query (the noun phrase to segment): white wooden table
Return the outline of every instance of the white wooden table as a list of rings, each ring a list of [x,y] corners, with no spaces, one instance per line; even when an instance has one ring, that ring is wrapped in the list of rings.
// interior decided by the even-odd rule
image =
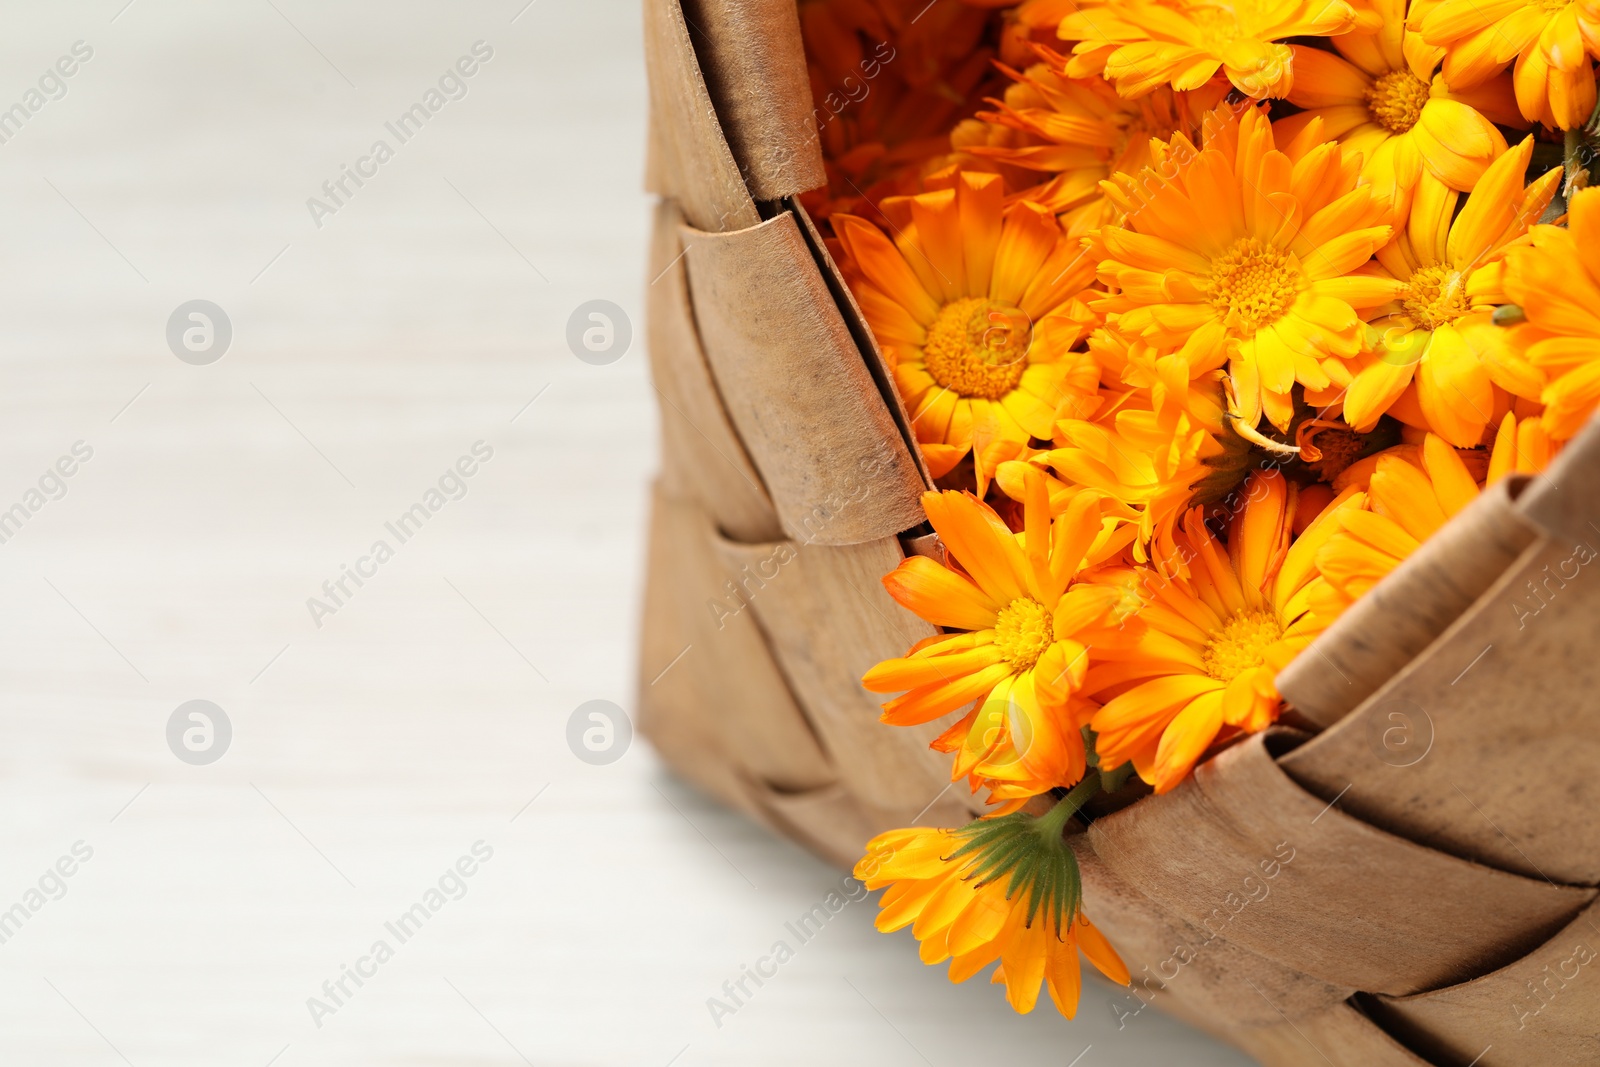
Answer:
[[[917,961],[909,935],[877,936],[867,902],[851,904],[720,1027],[706,1006],[838,880],[838,875],[667,776],[642,742],[608,767],[580,763],[565,744],[567,716],[585,700],[631,701],[647,484],[655,463],[654,407],[640,347],[608,367],[579,362],[563,340],[571,310],[595,297],[640,309],[648,202],[640,190],[644,108],[638,20],[633,0],[326,5],[299,0],[98,0],[74,5],[7,4],[0,44],[0,110],[21,101],[78,41],[93,54],[1,144],[0,511],[22,504],[0,553],[0,1063],[26,1065],[813,1064],[850,1058],[886,1065],[974,1063],[1238,1064],[1238,1056],[1149,1011],[1118,1032],[1107,986],[1090,986],[1076,1025],[1048,1009],[1017,1019],[981,980],[959,988]],[[196,366],[176,359],[164,334],[174,308],[197,298],[222,307],[234,336],[220,361]],[[166,743],[168,717],[194,698],[221,706],[234,731],[227,752],[207,766],[181,762]],[[494,456],[404,545],[384,530],[480,440]],[[481,40],[494,54],[403,144],[385,130]],[[319,623],[305,603],[381,538],[396,551]],[[387,929],[478,844],[483,860],[403,943]],[[370,176],[317,221],[305,201],[357,164]],[[42,475],[79,442],[93,454],[59,483]],[[360,164],[378,138],[392,141],[393,158]]]

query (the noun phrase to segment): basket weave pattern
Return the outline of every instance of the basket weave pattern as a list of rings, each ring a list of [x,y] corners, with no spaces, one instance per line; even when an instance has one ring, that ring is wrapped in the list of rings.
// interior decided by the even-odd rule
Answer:
[[[1333,1063],[1339,1067],[1449,1067],[1600,1063],[1600,781],[1600,442],[1593,423],[1543,477],[1497,484],[1342,618],[1278,679],[1304,730],[1277,728],[1223,752],[1177,789],[1099,818],[1074,840],[1085,882],[1085,908],[1127,959],[1135,979],[1118,1012],[1126,1024],[1149,1004],[1191,1020],[1269,1064]],[[661,411],[663,468],[654,494],[641,666],[640,726],[677,770],[723,801],[845,867],[874,833],[900,825],[960,826],[981,809],[926,744],[944,725],[888,729],[859,680],[865,669],[935,632],[890,599],[878,581],[908,553],[938,554],[918,501],[929,481],[875,343],[796,196],[823,180],[794,0],[645,0],[652,114],[649,186],[657,195],[647,335]]]

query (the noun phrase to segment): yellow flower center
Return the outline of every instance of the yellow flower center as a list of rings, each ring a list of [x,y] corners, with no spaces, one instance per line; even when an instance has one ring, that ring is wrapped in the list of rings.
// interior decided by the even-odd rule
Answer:
[[[1247,336],[1277,321],[1291,307],[1301,291],[1303,282],[1297,258],[1255,237],[1237,239],[1226,253],[1214,260],[1211,273],[1204,283],[1213,306],[1224,315],[1226,325]]]
[[[1241,36],[1240,20],[1232,9],[1220,5],[1194,4],[1186,12],[1189,20],[1198,31],[1204,46],[1210,51],[1220,51],[1222,47],[1235,41]]]
[[[1366,92],[1367,107],[1374,120],[1390,132],[1397,135],[1408,132],[1416,123],[1430,96],[1430,84],[1412,73],[1408,68],[1389,72],[1378,77]]]
[[[1202,652],[1202,662],[1207,673],[1215,679],[1227,683],[1246,670],[1263,664],[1266,650],[1283,636],[1283,627],[1274,611],[1246,611],[1233,615]]]
[[[1054,641],[1052,614],[1041,604],[1030,597],[1021,597],[1013,601],[999,612],[994,629],[996,645],[1016,673],[1031,669],[1042,654]]]
[[[981,298],[962,298],[944,306],[928,330],[924,350],[925,366],[935,382],[963,396],[998,400],[1016,388],[1028,365],[1028,353],[1031,343],[1031,323],[1024,312]]]
[[[1466,315],[1471,309],[1466,290],[1466,279],[1462,273],[1448,266],[1436,265],[1418,269],[1411,276],[1407,293],[1402,298],[1402,305],[1407,315],[1419,326],[1431,330]]]

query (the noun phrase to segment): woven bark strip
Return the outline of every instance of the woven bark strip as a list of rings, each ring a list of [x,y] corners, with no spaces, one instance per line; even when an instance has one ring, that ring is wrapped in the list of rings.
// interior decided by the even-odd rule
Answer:
[[[696,51],[729,146],[750,191],[757,201],[775,201],[820,186],[826,181],[794,0],[687,0],[685,11]]]
[[[794,215],[822,274],[824,282],[835,300],[847,327],[865,359],[867,367],[907,446],[927,489],[933,489],[934,485],[915,437],[910,414],[893,382],[893,374],[886,359],[840,269],[826,249],[824,240],[804,207],[796,200],[790,199],[784,204]]]
[[[745,546],[720,539],[717,549],[738,587],[738,597],[728,596],[722,610],[753,610],[790,684],[807,710],[839,772],[864,802],[886,811],[900,811],[908,820],[950,785],[948,758],[927,748],[952,716],[915,728],[887,731],[879,721],[880,703],[860,687],[860,676],[871,666],[936,633],[933,627],[898,609],[879,581],[903,559],[897,540],[890,538],[854,546],[800,545],[790,541]],[[853,601],[863,610],[840,612],[839,604]]]
[[[947,794],[924,806],[920,812],[901,808],[886,810],[865,804],[841,784],[798,794],[789,794],[767,789],[755,789],[752,794],[769,822],[775,822],[790,836],[839,868],[848,870],[860,855],[859,843],[889,829],[912,825],[945,826],[961,823],[968,818],[964,808]]]
[[[1423,1059],[1349,1004],[1341,1004],[1316,1017],[1292,1022],[1286,1020],[1272,1026],[1237,1028],[1227,1035],[1231,1041],[1269,1067],[1303,1067],[1326,1064],[1336,1067],[1436,1067],[1431,1061]]]
[[[1232,942],[1225,924],[1197,925],[1181,918],[1118,874],[1091,843],[1088,834],[1073,839],[1084,886],[1085,911],[1117,947],[1132,975],[1130,990],[1111,1007],[1121,1029],[1133,1027],[1149,1005],[1174,1013],[1224,1037],[1232,1027],[1269,1027],[1285,1021],[1313,1018],[1343,1003],[1356,989],[1320,981]],[[1257,871],[1258,882],[1269,887],[1276,881]]]
[[[1584,885],[1600,884],[1600,820],[1574,815],[1600,810],[1600,718],[1595,715],[1595,693],[1600,691],[1600,658],[1593,654],[1600,628],[1600,537],[1591,537],[1592,548],[1541,540],[1436,644],[1354,714],[1285,759],[1284,768],[1309,789],[1328,798],[1344,791],[1340,805],[1355,815],[1424,844],[1530,877]],[[1575,573],[1536,615],[1527,613],[1541,604],[1527,589],[1564,570]],[[1580,566],[1575,562],[1585,551],[1593,562]]]
[[[1282,766],[1306,787],[1328,798],[1343,791],[1342,808],[1424,845],[1531,877],[1581,885],[1600,885],[1600,820],[1574,815],[1600,810],[1600,718],[1595,712],[1600,685],[1600,658],[1594,653],[1600,618],[1600,492],[1593,489],[1593,472],[1600,468],[1600,426],[1591,426],[1553,465],[1547,478],[1534,479],[1515,509],[1522,516],[1531,498],[1540,516],[1555,516],[1579,536],[1539,537],[1444,635],[1348,718],[1285,758]]]
[[[727,572],[713,549],[714,526],[698,505],[657,495],[653,508],[641,681],[648,695],[641,710],[654,734],[673,729],[678,721],[697,721],[718,739],[718,750],[728,753],[745,776],[782,791],[799,792],[835,783],[838,776],[774,661],[753,616],[746,614],[720,618],[708,607],[727,581]]]
[[[787,793],[756,787],[750,792],[767,819],[778,826],[784,834],[840,868],[848,868],[855,858],[849,843],[860,836],[867,839],[889,827],[881,818],[875,818],[848,789],[841,785],[835,785],[802,793]]]
[[[716,231],[754,226],[761,219],[727,143],[700,69],[679,0],[644,0],[644,35],[646,70],[651,104],[652,127],[649,178],[651,191],[675,200],[686,220],[702,230]]]
[[[702,790],[778,832],[787,831],[764,813],[739,755],[719,721],[721,702],[726,699],[719,680],[697,671],[670,677],[697,621],[685,609],[683,578],[679,570],[680,543],[694,524],[695,503],[668,495],[663,480],[652,489],[639,667],[638,726],[666,761]],[[773,700],[780,709],[789,698],[786,689],[772,685],[777,672],[762,670],[759,661],[754,669],[735,674],[730,692],[744,691],[748,700]]]
[[[1178,918],[1115,874],[1088,844],[1087,836],[1078,839],[1075,849],[1084,879],[1085,909],[1117,947],[1134,977],[1128,992],[1111,1006],[1120,1030],[1136,1028],[1147,1006],[1163,1010],[1240,1047],[1266,1064],[1297,1065],[1326,1062],[1334,1067],[1429,1067],[1427,1063],[1347,1002],[1354,990],[1322,982],[1244,948],[1213,931]],[[1262,884],[1271,885],[1264,873],[1257,876]]]
[[[1534,539],[1534,531],[1514,512],[1509,480],[1487,490],[1438,535],[1428,540],[1385,580],[1340,616],[1317,641],[1313,650],[1293,661],[1276,679],[1281,693],[1302,715],[1322,728],[1334,725],[1366,700],[1439,635],[1489,587]]]
[[[1592,906],[1546,944],[1504,968],[1464,984],[1406,998],[1379,998],[1374,1010],[1413,1045],[1429,1052],[1439,1064],[1466,1064],[1476,1061],[1478,1067],[1514,1067],[1521,1064],[1600,1064],[1600,1031],[1594,1023],[1600,1016],[1600,906]]]
[[[797,540],[827,544],[851,544],[891,537],[924,520],[919,499],[925,482],[837,309],[792,215],[784,214],[747,229],[717,235],[684,227],[691,295],[705,352],[735,425],[773,497],[787,533]]]
[[[863,746],[864,727],[880,730],[876,706],[863,692],[849,693],[837,667],[823,675],[813,674],[806,658],[833,655],[832,646],[812,646],[803,613],[780,612],[788,640],[770,649],[752,605],[781,603],[783,584],[749,585],[746,561],[772,559],[771,546],[741,546],[720,538],[706,513],[693,501],[671,498],[658,489],[653,505],[642,653],[640,726],[667,759],[710,793],[840,865],[849,867],[867,839],[884,830],[907,825],[959,826],[972,818],[960,791],[950,786],[943,761],[909,738],[893,753]],[[865,570],[899,554],[893,541],[846,548],[807,546],[807,572],[816,585],[791,580],[786,589],[796,598],[859,581]],[[872,600],[854,635],[866,646],[882,645],[923,625],[911,616],[884,616],[893,604],[876,582],[862,591]],[[864,752],[873,759],[866,775],[841,782],[840,770],[861,769]],[[797,700],[785,677],[785,667],[800,672],[802,700]],[[903,792],[890,792],[877,784],[877,775],[896,776]],[[857,746],[858,763],[834,761],[846,744]],[[786,566],[801,566],[796,555]]]
[[[1375,829],[1301,789],[1274,762],[1268,744],[1292,739],[1291,731],[1276,730],[1253,736],[1197,768],[1195,776],[1155,802],[1142,802],[1092,824],[1088,833],[1096,851],[1119,875],[1194,924],[1225,923],[1229,940],[1330,984],[1373,992],[1408,994],[1459,981],[1504,963],[1548,938],[1594,898],[1593,891],[1557,886],[1473,864]]]
[[[1529,521],[1555,539],[1566,541],[1584,540],[1600,533],[1600,420],[1591,417],[1590,422],[1556,459],[1544,475],[1533,478],[1519,503],[1519,510]]]
[[[657,207],[650,269],[653,280],[647,290],[647,325],[652,378],[661,400],[663,487],[669,496],[693,498],[710,513],[718,529],[741,541],[765,541],[782,536],[774,506],[729,419],[701,348],[689,299],[680,235],[681,215],[670,201]]]

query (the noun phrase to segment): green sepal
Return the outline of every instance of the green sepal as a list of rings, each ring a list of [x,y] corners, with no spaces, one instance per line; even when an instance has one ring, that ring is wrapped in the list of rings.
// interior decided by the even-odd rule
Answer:
[[[1122,764],[1113,770],[1101,772],[1102,788],[1107,793],[1114,793],[1121,789],[1133,772],[1134,768],[1131,761]]]
[[[992,819],[979,819],[951,833],[961,844],[945,859],[949,862],[965,862],[962,877],[979,887],[1007,878],[1005,896],[1008,901],[1026,891],[1026,925],[1031,928],[1042,912],[1059,937],[1072,926],[1082,905],[1082,881],[1075,857],[1064,835],[1067,822],[1090,798],[1105,789],[1106,782],[1099,771],[1091,768],[1083,779],[1045,815],[1037,817],[1018,812]],[[1112,773],[1126,780],[1128,764]]]
[[[1517,325],[1526,321],[1526,312],[1520,305],[1514,304],[1497,305],[1490,319],[1494,325],[1507,327]]]

